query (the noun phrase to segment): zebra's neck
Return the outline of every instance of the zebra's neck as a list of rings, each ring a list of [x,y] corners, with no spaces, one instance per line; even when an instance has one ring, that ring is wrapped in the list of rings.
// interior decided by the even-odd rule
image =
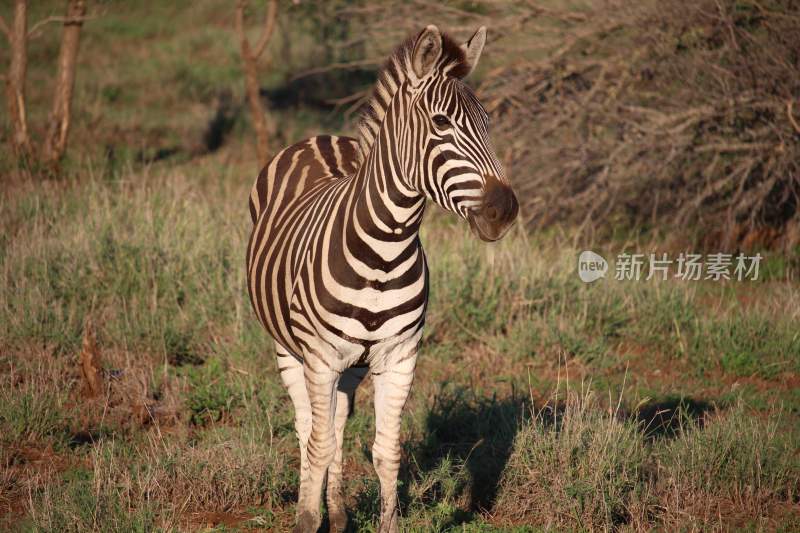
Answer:
[[[354,179],[355,195],[349,223],[357,234],[366,234],[365,240],[380,242],[385,253],[378,254],[386,259],[402,252],[417,238],[424,212],[425,198],[420,192],[409,186],[409,152],[414,149],[412,140],[408,136],[408,130],[397,110],[401,107],[396,99],[388,110],[372,145]]]

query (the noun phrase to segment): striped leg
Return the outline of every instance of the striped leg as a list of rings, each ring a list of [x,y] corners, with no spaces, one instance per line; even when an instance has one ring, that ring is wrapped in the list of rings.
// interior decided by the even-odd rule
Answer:
[[[300,479],[301,488],[306,484],[309,476],[309,465],[307,448],[312,426],[312,412],[304,376],[302,363],[294,357],[280,345],[276,343],[276,348],[280,375],[293,403],[295,411],[295,427],[299,442],[301,460]]]
[[[397,480],[401,456],[399,443],[402,411],[407,399],[411,387],[416,360],[416,353],[411,357],[389,366],[379,373],[373,375],[375,392],[376,434],[375,441],[372,449],[374,466],[380,481],[381,491],[381,513],[379,533],[394,533],[398,531]]]
[[[344,428],[351,409],[355,391],[368,371],[368,367],[353,367],[346,370],[341,376],[338,387],[336,404],[335,419],[336,449],[333,461],[328,468],[327,483],[327,505],[331,532],[338,532],[346,530],[347,518],[342,490],[342,468]]]
[[[308,467],[307,479],[301,479],[301,483],[297,510],[298,514],[297,523],[294,529],[294,533],[315,533],[321,524],[320,509],[322,490],[328,468],[334,459],[337,448],[334,424],[334,416],[336,411],[337,391],[340,374],[325,364],[320,356],[310,352],[304,354],[303,374],[311,406],[312,425],[307,447]]]

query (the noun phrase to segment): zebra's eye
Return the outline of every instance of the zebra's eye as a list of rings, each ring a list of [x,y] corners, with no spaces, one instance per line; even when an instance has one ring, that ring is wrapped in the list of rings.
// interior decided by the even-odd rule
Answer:
[[[438,114],[439,115],[434,115],[432,120],[437,127],[441,128],[450,127],[451,123],[448,117],[444,115]]]

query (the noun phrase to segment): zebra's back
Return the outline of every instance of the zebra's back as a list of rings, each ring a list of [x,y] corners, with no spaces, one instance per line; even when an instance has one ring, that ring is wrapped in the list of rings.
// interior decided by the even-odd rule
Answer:
[[[260,172],[252,188],[249,203],[251,217],[254,225],[264,210],[288,208],[306,193],[327,182],[351,175],[357,170],[360,156],[358,141],[354,138],[322,135],[303,140],[278,152]]]

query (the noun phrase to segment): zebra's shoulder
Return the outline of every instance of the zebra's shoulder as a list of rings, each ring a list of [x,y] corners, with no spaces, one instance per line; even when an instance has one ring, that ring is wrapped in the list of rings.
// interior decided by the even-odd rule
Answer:
[[[250,196],[250,209],[253,224],[268,205],[287,205],[302,195],[304,191],[308,191],[326,181],[338,179],[354,174],[360,163],[361,154],[358,141],[350,137],[322,135],[303,140],[283,149],[274,156],[261,171],[255,181]]]

